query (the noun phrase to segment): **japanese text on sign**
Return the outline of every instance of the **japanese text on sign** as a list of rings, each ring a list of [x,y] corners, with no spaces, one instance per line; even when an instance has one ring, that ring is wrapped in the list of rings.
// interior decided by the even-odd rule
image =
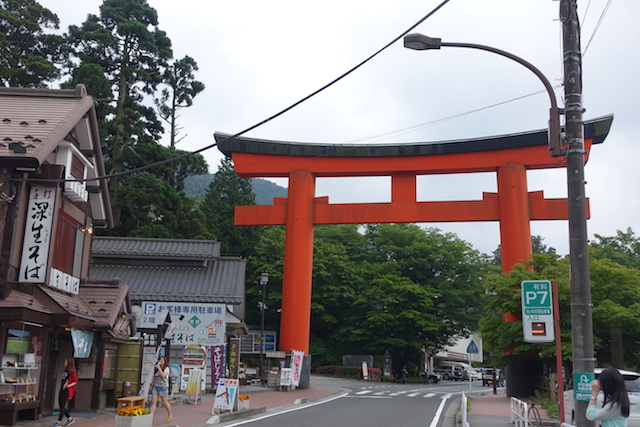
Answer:
[[[298,387],[300,383],[304,353],[305,352],[294,350],[292,352],[291,364],[292,374],[292,380],[291,382],[294,386]]]
[[[54,213],[55,197],[55,191],[51,188],[34,185],[31,188],[22,254],[19,281],[22,282],[45,283],[47,273],[46,269],[49,256],[49,252]]]
[[[163,322],[168,312],[170,315],[171,323],[175,325],[171,337],[172,344],[194,344],[210,346],[224,344],[224,335],[226,327],[225,314],[225,304],[211,304],[176,302],[160,302],[142,301],[142,315],[137,324],[137,328],[155,328]]]

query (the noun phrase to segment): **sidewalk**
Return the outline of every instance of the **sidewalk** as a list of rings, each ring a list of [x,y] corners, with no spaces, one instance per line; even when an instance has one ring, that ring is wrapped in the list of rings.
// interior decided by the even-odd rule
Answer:
[[[209,427],[215,425],[223,426],[229,421],[256,416],[298,404],[326,399],[348,392],[341,388],[318,385],[313,385],[313,377],[309,388],[290,391],[281,391],[271,388],[256,386],[241,386],[239,392],[250,395],[250,409],[225,414],[220,417],[219,424],[214,424],[212,411],[215,395],[211,393],[203,394],[201,403],[196,404],[172,404],[173,421],[166,423],[166,410],[160,406],[155,413],[153,427]],[[501,388],[495,396],[490,389],[480,392],[475,392],[470,395],[470,405],[468,409],[467,420],[469,427],[504,427],[511,426],[510,398],[506,397],[505,390]],[[115,427],[115,409],[107,409],[97,413],[89,412],[72,412],[77,427]],[[460,408],[460,396],[456,399],[451,399],[443,421],[443,427],[456,427],[456,415]],[[50,426],[57,420],[57,416],[50,416],[37,421],[19,421],[17,425],[21,427]],[[540,408],[542,418],[548,420],[548,415]],[[180,395],[176,400],[182,400],[186,396]]]
[[[250,409],[245,411],[233,412],[223,415],[220,420],[221,424],[230,419],[245,418],[272,410],[277,408],[315,400],[319,400],[343,393],[343,389],[311,384],[310,388],[291,391],[278,391],[272,388],[256,386],[240,386],[239,393],[250,395]],[[157,408],[154,415],[153,427],[198,427],[211,426],[216,424],[205,424],[213,417],[212,412],[215,394],[211,393],[202,394],[202,400],[197,404],[182,403],[172,405],[173,418],[171,422],[166,422],[167,414],[164,407]],[[81,427],[114,427],[116,410],[112,408],[96,412],[70,412],[75,421],[74,426]],[[17,426],[24,427],[37,427],[51,426],[57,419],[57,415],[43,418],[37,421],[29,421],[19,420]],[[180,395],[175,400],[183,400],[186,396]]]
[[[469,427],[503,427],[512,426],[511,417],[511,399],[506,396],[505,389],[499,389],[496,395],[492,390],[488,390],[479,394],[474,393],[469,396],[471,399],[467,415],[467,420]],[[537,406],[544,425],[558,425],[556,420],[551,420],[547,413],[543,408]],[[458,399],[458,406],[460,402]]]

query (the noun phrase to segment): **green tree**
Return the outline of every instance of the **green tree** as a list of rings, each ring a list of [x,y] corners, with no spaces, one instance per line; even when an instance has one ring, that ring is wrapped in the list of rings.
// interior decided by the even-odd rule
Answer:
[[[547,245],[543,243],[544,239],[541,235],[531,235],[532,245],[532,254],[537,254],[556,253],[556,249],[552,247],[548,247]],[[501,245],[497,245],[499,246],[493,251],[491,255],[493,256],[492,260],[492,264],[497,266],[501,266]]]
[[[249,257],[253,254],[255,245],[259,237],[260,227],[234,226],[234,206],[255,205],[255,199],[249,179],[240,177],[235,173],[231,159],[226,157],[221,160],[220,165],[212,180],[201,204],[201,208],[206,217],[205,223],[207,228],[222,245],[225,253],[229,255]]]
[[[184,108],[189,107],[193,104],[193,98],[203,91],[205,87],[204,83],[195,80],[194,71],[198,70],[197,62],[189,56],[185,57],[170,64],[165,70],[163,82],[166,87],[160,92],[160,96],[154,100],[161,118],[169,124],[170,130],[170,147],[174,148],[176,144],[186,137],[186,135],[178,138],[179,132],[183,129],[176,124],[179,117],[178,111]]]
[[[630,268],[640,269],[640,240],[630,228],[625,231],[617,230],[616,235],[607,237],[596,234],[595,239],[590,245],[594,250],[591,252],[590,256],[600,259],[609,259],[617,263]]]
[[[60,66],[68,56],[64,36],[44,33],[44,29],[58,29],[59,21],[57,15],[33,0],[0,0],[0,80],[3,86],[12,87],[46,87],[46,83],[51,82],[60,77]]]
[[[415,283],[401,274],[399,265],[392,261],[369,266],[363,270],[365,286],[361,290],[346,318],[348,324],[357,325],[351,329],[349,342],[352,349],[359,348],[375,354],[383,354],[385,350],[389,350],[398,364],[403,365],[419,361],[422,347],[435,348],[443,344],[441,333],[446,327],[445,321],[437,316],[435,289]]]
[[[495,274],[487,276],[484,282],[487,291],[484,297],[487,302],[487,313],[480,323],[480,331],[482,335],[484,348],[502,355],[498,363],[503,365],[523,354],[535,353],[543,357],[555,357],[554,346],[523,342],[522,321],[505,322],[504,313],[521,313],[521,282],[525,280],[546,280],[555,281],[558,285],[563,359],[571,360],[572,348],[570,280],[569,276],[570,264],[568,256],[561,259],[554,253],[534,255],[531,264],[535,271],[527,271],[526,266],[518,265],[508,274]],[[637,271],[615,263],[607,259],[600,260],[592,258],[590,263],[594,330],[594,346],[600,366],[633,367],[638,363],[639,344],[634,333],[640,326],[640,282]]]
[[[144,172],[129,176],[125,184],[117,189],[116,196],[121,202],[122,213],[120,221],[113,232],[120,236],[158,238],[197,239],[212,239],[213,237],[204,226],[204,216],[191,199],[182,193],[177,191],[167,183],[156,178],[153,174]]]
[[[482,278],[487,272],[488,258],[452,233],[443,233],[436,229],[423,229],[413,224],[381,224],[367,227],[366,235],[375,255],[371,262],[383,262],[392,261],[398,263],[401,275],[433,292],[434,303],[433,307],[434,313],[441,321],[439,330],[432,338],[434,349],[441,349],[447,345],[452,344],[455,339],[465,336],[476,329],[482,312],[482,301],[479,297],[483,292]]]
[[[595,340],[594,344],[599,362],[609,364],[618,368],[624,368],[627,364],[634,367],[638,362],[638,354],[640,350],[640,344],[636,337],[636,331],[640,330],[640,278],[637,271],[616,263],[608,259],[592,259],[590,263],[592,289],[593,319]]]
[[[82,25],[69,27],[69,42],[76,50],[81,65],[98,64],[113,86],[115,101],[112,122],[107,138],[105,151],[110,161],[110,174],[116,174],[126,170],[125,153],[138,142],[145,140],[159,140],[162,129],[154,110],[142,103],[145,94],[152,94],[162,79],[163,71],[172,55],[171,42],[165,33],[157,28],[158,19],[156,10],[148,5],[146,0],[104,0],[99,15],[90,14]],[[121,181],[119,177],[111,177],[109,184],[111,193],[115,195]],[[114,216],[119,220],[119,200],[115,197]],[[72,64],[72,73],[77,65]]]
[[[158,163],[168,161],[147,170],[159,179],[168,183],[177,191],[184,191],[185,181],[188,177],[201,175],[208,172],[208,164],[202,155],[198,154],[188,155],[187,151],[179,150],[173,147],[165,147],[152,141],[137,143],[135,149],[130,150],[127,156],[127,162],[130,167],[140,167],[150,163]],[[167,161],[185,155],[187,156],[177,160]]]

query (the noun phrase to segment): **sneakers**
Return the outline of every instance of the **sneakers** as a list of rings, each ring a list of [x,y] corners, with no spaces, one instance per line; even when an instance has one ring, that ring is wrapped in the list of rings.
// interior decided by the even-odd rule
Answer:
[[[61,426],[60,422],[55,422],[55,423],[50,426],[52,427],[61,427]]]
[[[166,420],[166,422],[170,422],[172,419],[172,418],[170,415]]]
[[[68,421],[63,425],[65,426],[69,426],[75,423],[75,419],[68,419]]]

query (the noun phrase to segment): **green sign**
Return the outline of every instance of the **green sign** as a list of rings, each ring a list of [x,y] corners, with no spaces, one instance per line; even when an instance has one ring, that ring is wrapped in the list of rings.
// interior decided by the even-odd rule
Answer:
[[[573,373],[574,392],[574,396],[577,401],[589,401],[592,394],[591,382],[595,379],[594,374],[584,373]]]
[[[552,315],[551,283],[548,281],[524,281],[522,284],[522,292],[523,314],[528,315]]]

